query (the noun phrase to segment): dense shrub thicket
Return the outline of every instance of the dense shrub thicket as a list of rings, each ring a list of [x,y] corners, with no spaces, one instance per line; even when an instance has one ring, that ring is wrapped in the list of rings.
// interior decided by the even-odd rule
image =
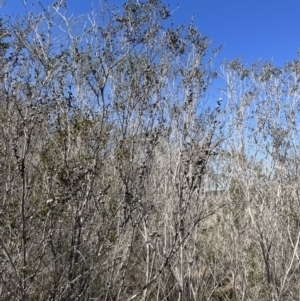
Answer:
[[[212,80],[219,75],[211,65],[220,48],[210,51],[211,43],[191,22],[188,26],[176,28],[164,21],[170,17],[169,9],[159,0],[143,1],[128,1],[122,8],[112,7],[105,0],[99,11],[93,11],[87,16],[69,17],[66,7],[57,2],[47,9],[39,3],[40,13],[29,13],[22,18],[2,20],[0,26],[0,300],[169,300],[296,300],[300,299],[299,241],[300,237],[299,184],[299,96],[300,60],[289,62],[282,68],[258,61],[246,67],[239,59],[223,63],[219,74],[224,80],[224,86],[220,93],[223,99],[209,101],[207,96]]]

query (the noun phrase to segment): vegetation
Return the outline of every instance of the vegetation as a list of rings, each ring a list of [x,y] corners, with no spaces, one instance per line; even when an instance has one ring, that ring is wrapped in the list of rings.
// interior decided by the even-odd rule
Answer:
[[[246,67],[239,59],[223,63],[220,74],[213,69],[213,60],[221,48],[211,50],[211,41],[192,24],[176,28],[165,21],[172,13],[160,0],[129,1],[120,8],[111,8],[105,0],[100,12],[92,11],[88,16],[70,17],[62,1],[46,8],[39,3],[40,13],[26,15],[17,19],[0,20],[0,300],[128,300],[183,300],[298,300],[300,288],[299,249],[300,232],[299,191],[299,98],[300,60],[287,63],[282,69],[269,62],[256,62]],[[206,94],[217,75],[224,77],[223,99],[209,101]]]

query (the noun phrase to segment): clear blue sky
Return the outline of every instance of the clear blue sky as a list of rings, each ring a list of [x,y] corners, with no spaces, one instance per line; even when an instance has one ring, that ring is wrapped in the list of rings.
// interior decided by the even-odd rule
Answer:
[[[300,0],[226,0],[166,0],[162,2],[170,5],[171,10],[175,9],[178,3],[180,7],[172,14],[175,24],[187,24],[193,14],[194,22],[200,30],[211,38],[214,42],[214,47],[224,43],[224,47],[218,58],[218,61],[225,58],[229,60],[235,57],[244,57],[244,62],[250,63],[260,58],[264,60],[273,60],[275,64],[282,66],[284,63],[297,57],[297,51],[300,46]],[[99,0],[67,0],[69,11],[78,14],[88,13],[93,1],[99,6]],[[24,12],[23,0],[6,0],[6,5],[1,8],[1,15],[10,15]],[[124,4],[125,0],[111,0],[110,3],[120,6]],[[46,6],[54,2],[51,0],[40,0]],[[33,0],[26,0],[29,3]]]

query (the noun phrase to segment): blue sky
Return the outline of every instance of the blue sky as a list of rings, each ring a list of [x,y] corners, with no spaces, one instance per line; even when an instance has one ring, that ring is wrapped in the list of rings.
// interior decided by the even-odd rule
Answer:
[[[274,64],[282,66],[286,62],[298,57],[296,52],[300,46],[300,1],[296,0],[246,0],[178,0],[174,1],[168,0],[162,1],[170,6],[171,10],[176,9],[172,15],[175,24],[187,24],[193,15],[194,22],[201,32],[209,36],[214,42],[214,47],[224,43],[224,47],[218,58],[218,61],[225,58],[229,60],[235,57],[244,57],[244,62],[250,63],[260,58],[263,60],[273,60]],[[66,0],[70,11],[76,14],[88,13],[93,1],[93,0]],[[24,12],[23,0],[6,0],[6,5],[0,9],[2,15],[10,15]],[[111,0],[110,3],[122,6],[125,0]],[[54,2],[51,0],[40,0],[46,6]],[[99,0],[94,0],[96,4],[99,4]],[[180,7],[176,10],[177,3]],[[32,0],[27,0],[28,4]]]
[[[300,0],[294,0],[209,0],[161,0],[166,4],[170,4],[170,10],[173,11],[172,17],[175,25],[187,25],[192,17],[196,26],[213,41],[212,48],[223,45],[223,50],[219,53],[214,65],[217,70],[220,71],[220,64],[225,59],[228,61],[238,57],[242,57],[245,64],[249,65],[253,62],[259,59],[272,61],[276,65],[282,67],[285,63],[294,59],[299,58],[297,52],[300,47]],[[99,7],[100,0],[66,0],[68,8],[69,14],[73,13],[77,15],[89,13],[90,9],[94,2],[95,7]],[[23,1],[27,1],[27,5],[33,1],[38,0],[6,0],[6,4],[1,10],[1,15],[13,15],[24,13],[24,8]],[[220,90],[226,86],[225,82],[221,78],[217,78],[206,96],[211,99],[218,99],[222,94]],[[122,7],[126,0],[109,0],[109,3]],[[50,0],[40,0],[45,7],[56,1]]]

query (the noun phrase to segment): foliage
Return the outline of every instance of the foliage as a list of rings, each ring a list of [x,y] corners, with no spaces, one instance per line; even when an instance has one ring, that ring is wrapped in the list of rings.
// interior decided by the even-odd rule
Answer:
[[[211,65],[220,48],[210,51],[211,41],[192,24],[176,28],[165,21],[171,16],[170,9],[159,0],[144,1],[129,1],[119,8],[111,8],[106,0],[99,11],[91,11],[90,16],[70,17],[63,1],[46,8],[38,1],[39,13],[0,22],[0,196],[0,300],[198,300],[296,300],[299,296],[299,170],[299,61],[295,60],[280,69],[269,62],[257,62],[245,67],[239,58],[223,64],[221,69],[226,83],[221,100],[207,104],[207,92],[217,74]]]

